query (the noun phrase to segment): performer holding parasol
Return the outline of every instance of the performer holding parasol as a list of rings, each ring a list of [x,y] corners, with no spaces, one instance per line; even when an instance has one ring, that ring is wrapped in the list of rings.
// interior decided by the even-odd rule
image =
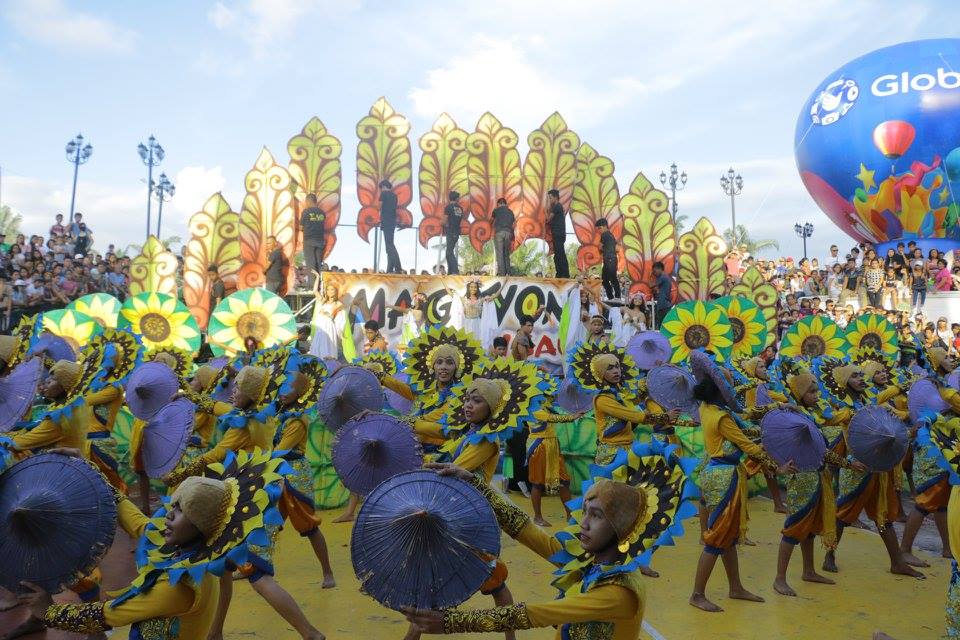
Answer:
[[[559,591],[559,599],[543,603],[514,605],[487,610],[429,610],[409,608],[404,611],[410,621],[425,633],[450,633],[502,631],[556,626],[556,639],[605,637],[614,640],[631,640],[640,636],[647,596],[638,568],[647,564],[656,548],[672,544],[672,537],[682,535],[682,519],[694,514],[697,489],[689,477],[696,461],[677,457],[678,448],[655,440],[648,443],[633,443],[629,449],[619,452],[615,462],[605,467],[594,467],[590,482],[585,485],[583,498],[573,502],[575,523],[552,537],[532,523],[529,516],[469,472],[456,466],[436,465],[440,473],[469,482],[487,498],[503,531],[538,555],[558,566],[553,584]]]

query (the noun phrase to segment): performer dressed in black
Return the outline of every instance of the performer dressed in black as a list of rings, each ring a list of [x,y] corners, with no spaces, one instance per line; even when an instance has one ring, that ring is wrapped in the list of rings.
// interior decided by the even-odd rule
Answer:
[[[565,218],[565,213],[559,201],[559,190],[552,189],[548,191],[547,200],[548,209],[546,217],[546,221],[549,228],[554,252],[553,257],[555,269],[555,277],[560,278],[570,278],[569,267],[566,255],[565,244],[566,233]]]
[[[392,189],[392,185],[389,180],[384,180],[379,183],[380,191],[380,228],[383,234],[385,248],[387,259],[386,273],[402,273],[399,256],[394,243],[394,238],[397,222],[397,197]]]
[[[495,256],[498,276],[506,276],[511,274],[510,254],[514,240],[515,215],[507,205],[506,198],[500,198],[496,201],[497,206],[492,213],[493,220]]]
[[[461,223],[463,216],[463,210],[459,203],[460,195],[457,191],[450,191],[448,195],[448,203],[444,210],[444,218],[443,225],[445,230],[446,242],[446,250],[447,272],[452,275],[459,274],[458,260],[457,255],[457,245],[460,239]]]
[[[601,273],[602,285],[608,299],[620,299],[622,293],[617,271],[617,241],[610,231],[607,219],[600,219],[595,222],[595,227],[602,230],[601,235],[602,269]]]
[[[310,271],[308,276],[309,286],[313,286],[314,278],[320,273],[324,255],[326,241],[325,234],[325,214],[318,206],[316,194],[311,193],[306,196],[306,208],[302,211],[300,223],[303,235],[303,251],[305,264]]]

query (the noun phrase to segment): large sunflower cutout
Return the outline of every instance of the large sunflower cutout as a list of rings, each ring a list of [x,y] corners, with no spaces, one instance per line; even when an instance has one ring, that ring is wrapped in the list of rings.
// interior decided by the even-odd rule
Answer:
[[[100,333],[101,327],[94,319],[84,314],[67,308],[43,312],[41,323],[42,330],[64,338],[72,346],[75,351],[79,352],[80,348],[88,344],[93,337]]]
[[[669,339],[673,352],[672,362],[676,363],[687,360],[691,351],[702,350],[713,352],[720,360],[726,361],[730,356],[733,344],[731,323],[724,309],[715,302],[693,301],[686,301],[671,308],[664,318],[660,330]]]
[[[804,358],[809,359],[824,356],[834,358],[843,358],[846,354],[848,345],[841,328],[830,318],[820,315],[811,315],[803,318],[789,327],[781,342],[781,355],[792,358]]]
[[[759,306],[743,296],[725,296],[716,300],[715,303],[721,306],[727,314],[731,327],[731,335],[733,344],[731,350],[733,357],[747,357],[759,354],[766,346],[768,335],[765,318]]]
[[[116,297],[105,293],[93,293],[81,297],[70,303],[66,308],[75,310],[88,316],[98,323],[102,328],[117,328],[119,320],[119,315],[122,304]]]
[[[244,351],[244,340],[250,337],[254,337],[263,348],[287,343],[296,337],[296,321],[290,308],[282,298],[264,289],[252,288],[236,292],[222,300],[212,312],[208,328],[208,335],[212,350],[218,355],[226,354],[231,355]]]
[[[855,317],[846,330],[846,339],[850,346],[851,354],[855,356],[858,352],[864,349],[876,351],[891,359],[896,358],[899,352],[897,331],[893,324],[888,321],[884,316],[877,314],[866,314]]]
[[[199,326],[185,305],[174,297],[163,293],[150,292],[128,297],[121,308],[118,324],[119,328],[127,328],[141,336],[144,345],[148,350],[160,347],[170,346],[193,352],[199,349],[201,342]]]

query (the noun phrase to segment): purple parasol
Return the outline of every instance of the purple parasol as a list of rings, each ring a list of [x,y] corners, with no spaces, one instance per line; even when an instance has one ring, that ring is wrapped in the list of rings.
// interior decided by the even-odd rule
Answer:
[[[193,430],[196,406],[186,398],[179,398],[163,406],[148,421],[143,430],[140,452],[144,470],[150,478],[159,479],[167,475],[177,466],[188,446]]]
[[[848,444],[854,457],[873,471],[890,471],[902,460],[908,445],[908,437],[906,425],[899,419],[883,407],[874,405],[858,410],[850,422],[848,430]]]
[[[960,366],[948,374],[945,381],[948,386],[956,391],[960,391]]]
[[[771,397],[768,389],[765,383],[762,383],[757,386],[757,392],[755,401],[757,406],[765,406],[775,402]]]
[[[561,381],[556,398],[556,404],[568,413],[575,413],[592,410],[593,404],[593,397],[578,386],[572,374],[567,376]]]
[[[626,347],[626,353],[632,357],[637,365],[642,370],[649,370],[659,365],[671,362],[672,350],[668,339],[658,331],[646,331],[637,334],[631,338]]]
[[[930,414],[940,414],[950,409],[949,405],[941,396],[936,384],[929,379],[924,378],[917,381],[912,384],[908,392],[908,410],[911,421],[916,423]]]
[[[65,339],[59,336],[48,332],[43,332],[32,344],[28,352],[28,356],[33,356],[38,355],[45,356],[55,362],[62,360],[76,362],[77,358],[76,352]]]
[[[28,458],[10,468],[0,476],[0,586],[15,592],[23,591],[20,581],[29,581],[52,593],[56,593],[93,569],[111,547],[116,527],[116,503],[113,492],[101,475],[84,460],[57,454],[39,454]]]
[[[677,409],[699,421],[699,405],[693,397],[693,388],[696,383],[694,376],[680,367],[670,364],[658,365],[650,370],[646,377],[647,387],[650,398],[668,410]]]
[[[321,393],[318,405],[319,413],[325,425],[330,429],[335,431],[354,416],[364,410],[379,411],[383,408],[384,398],[380,384],[375,375],[359,366],[348,365],[340,368],[327,380]]]
[[[720,391],[728,408],[735,412],[741,412],[742,408],[736,397],[736,393],[723,368],[714,362],[712,358],[705,351],[691,351],[689,358],[693,374],[697,382],[709,378],[713,381]]]
[[[132,414],[142,420],[148,420],[159,410],[173,399],[179,389],[179,382],[175,373],[165,364],[158,362],[147,362],[137,366],[130,375],[126,384],[126,402]]]
[[[6,376],[0,379],[0,433],[6,432],[24,418],[32,406],[43,371],[42,361],[38,358],[33,358],[16,367]]]
[[[332,449],[332,460],[334,467],[342,482],[351,492],[364,496],[371,492],[380,483],[397,474],[419,469],[423,463],[423,455],[419,442],[408,425],[387,414],[370,414],[361,419],[348,421],[339,431]]]
[[[791,461],[801,471],[813,471],[821,468],[826,450],[826,441],[814,421],[807,415],[798,411],[775,409],[766,414],[761,422],[762,444],[773,459],[781,465]]]
[[[328,372],[328,375],[331,375],[337,371],[343,364],[338,360],[333,358],[328,358],[323,360]]]
[[[358,514],[351,538],[351,553],[354,569],[363,591],[388,608],[444,609],[460,604],[476,592],[491,573],[500,550],[500,531],[489,503],[475,488],[460,480],[421,470],[397,475],[382,483],[369,494]]]
[[[413,401],[409,400],[403,396],[390,389],[384,388],[384,392],[387,402],[391,408],[400,414],[409,414],[413,406]],[[393,377],[403,382],[409,382],[410,376],[405,373],[396,373]]]

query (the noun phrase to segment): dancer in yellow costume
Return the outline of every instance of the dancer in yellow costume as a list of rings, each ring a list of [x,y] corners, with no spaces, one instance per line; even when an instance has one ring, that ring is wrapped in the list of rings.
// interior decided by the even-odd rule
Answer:
[[[743,411],[735,396],[732,374],[712,361],[711,357],[699,350],[690,354],[693,372],[697,382],[694,392],[694,398],[700,402],[700,420],[703,431],[707,463],[700,469],[699,484],[703,495],[702,500],[708,514],[706,527],[702,535],[705,546],[698,563],[690,604],[708,612],[718,612],[723,610],[706,597],[705,589],[718,557],[722,555],[729,586],[729,598],[760,602],[764,599],[746,590],[740,579],[736,545],[745,538],[747,527],[747,474],[741,458],[745,455],[760,462],[762,469],[777,473],[787,473],[795,470],[788,465],[779,468],[762,447],[756,444],[744,434],[737,413]]]
[[[776,577],[774,581],[774,589],[782,595],[795,596],[796,592],[788,585],[786,576],[789,562],[795,546],[800,545],[803,565],[802,577],[803,581],[827,584],[836,584],[833,580],[819,574],[815,571],[813,542],[815,536],[820,536],[824,547],[829,550],[836,547],[836,508],[832,473],[827,465],[865,469],[860,463],[849,461],[828,448],[824,457],[824,466],[815,471],[799,471],[785,477],[787,493],[787,514],[782,531],[782,538],[779,548]],[[817,420],[816,410],[820,404],[820,396],[815,377],[810,373],[805,371],[787,378],[787,388],[796,406],[816,424]],[[825,445],[828,439],[824,436]]]
[[[216,465],[207,472],[211,477],[189,477],[177,488],[168,504],[150,519],[120,493],[116,493],[120,524],[131,537],[140,538],[137,553],[138,576],[113,600],[80,604],[54,604],[49,594],[34,586],[21,600],[46,627],[80,633],[91,634],[130,625],[132,629],[130,637],[155,640],[205,639],[216,611],[219,587],[216,574],[223,571],[225,556],[238,554],[247,543],[265,536],[264,523],[276,509],[275,497],[279,492],[267,488],[281,480],[277,470],[282,461],[258,451],[253,454],[230,455],[223,465]]]
[[[454,466],[436,465],[440,472],[472,483],[489,501],[503,531],[540,556],[559,566],[553,585],[559,590],[559,598],[548,602],[515,605],[487,610],[405,611],[409,620],[425,633],[484,632],[556,627],[556,640],[633,640],[640,637],[646,602],[645,584],[637,568],[648,563],[653,552],[662,545],[671,545],[673,536],[682,534],[681,520],[695,512],[696,487],[689,477],[697,461],[677,457],[680,448],[656,440],[635,444],[617,454],[615,462],[606,467],[594,467],[593,480],[585,489],[583,499],[574,503],[574,524],[552,536],[535,525],[529,516],[469,472]]]

